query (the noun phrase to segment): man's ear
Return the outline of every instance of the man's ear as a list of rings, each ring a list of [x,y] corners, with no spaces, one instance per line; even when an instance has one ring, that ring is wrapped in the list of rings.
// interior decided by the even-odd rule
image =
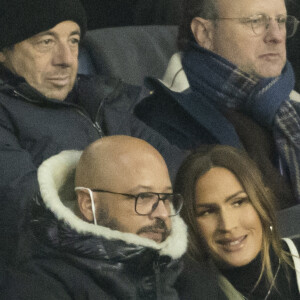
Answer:
[[[191,25],[191,29],[193,33],[194,37],[196,41],[200,46],[209,50],[211,50],[212,46],[212,24],[211,20],[207,20],[200,17],[196,17],[192,20]]]
[[[82,216],[88,221],[91,222],[93,221],[93,216],[91,200],[90,196],[88,192],[82,190],[78,190],[77,192],[76,190],[77,196],[78,206]]]

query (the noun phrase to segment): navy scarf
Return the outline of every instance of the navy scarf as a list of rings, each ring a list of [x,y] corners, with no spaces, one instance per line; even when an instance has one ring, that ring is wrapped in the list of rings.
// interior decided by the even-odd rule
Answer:
[[[228,109],[235,109],[244,113],[253,119],[262,126],[267,128],[272,131],[280,158],[282,173],[291,180],[296,198],[300,203],[300,103],[290,100],[290,94],[294,87],[295,82],[293,70],[289,62],[287,62],[280,76],[273,78],[265,78],[261,79],[255,78],[240,70],[236,66],[220,56],[193,43],[189,51],[184,54],[182,61],[183,67],[191,87],[192,92],[190,98],[199,101],[212,104],[221,111]],[[184,104],[185,106],[194,105],[193,101],[189,101]]]

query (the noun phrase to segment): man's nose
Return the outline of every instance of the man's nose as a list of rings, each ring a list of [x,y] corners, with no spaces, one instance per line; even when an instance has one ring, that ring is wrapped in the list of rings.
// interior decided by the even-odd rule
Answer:
[[[159,218],[163,220],[167,220],[165,219],[169,218],[170,212],[168,207],[166,207],[165,203],[161,200],[159,200],[159,201],[156,208],[154,210],[151,215],[152,218]]]
[[[53,55],[53,64],[56,65],[70,66],[73,63],[74,59],[77,59],[78,51],[74,51],[76,50],[70,48],[70,46],[66,43],[61,42],[57,44]]]
[[[270,19],[268,24],[266,26],[265,42],[272,42],[279,43],[285,40],[286,38],[286,29],[285,25],[280,26],[276,19]]]

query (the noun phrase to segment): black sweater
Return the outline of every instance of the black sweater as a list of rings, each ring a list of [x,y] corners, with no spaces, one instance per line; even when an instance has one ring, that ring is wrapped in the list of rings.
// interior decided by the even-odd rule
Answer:
[[[259,254],[253,261],[246,265],[241,267],[226,269],[220,269],[221,273],[227,278],[234,287],[248,299],[255,300],[265,299],[266,296],[270,288],[270,284],[267,283],[265,274],[255,289],[253,289],[259,277],[261,269],[261,255]],[[278,273],[276,277],[275,284],[276,288],[273,287],[269,296],[268,299],[273,300],[287,300],[300,299],[299,293],[296,280],[296,271],[289,266],[287,266],[287,273],[283,263],[281,262]],[[274,277],[278,269],[279,259],[271,248],[270,256]],[[283,249],[288,252],[289,252],[288,246],[283,241]]]

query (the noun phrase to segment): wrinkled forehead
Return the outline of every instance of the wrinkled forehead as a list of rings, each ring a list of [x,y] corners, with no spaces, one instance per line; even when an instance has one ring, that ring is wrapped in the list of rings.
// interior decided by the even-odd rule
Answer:
[[[217,0],[217,7],[219,12],[219,16],[234,17],[245,17],[261,13],[267,14],[271,16],[275,16],[279,14],[286,14],[286,9],[285,0]]]

